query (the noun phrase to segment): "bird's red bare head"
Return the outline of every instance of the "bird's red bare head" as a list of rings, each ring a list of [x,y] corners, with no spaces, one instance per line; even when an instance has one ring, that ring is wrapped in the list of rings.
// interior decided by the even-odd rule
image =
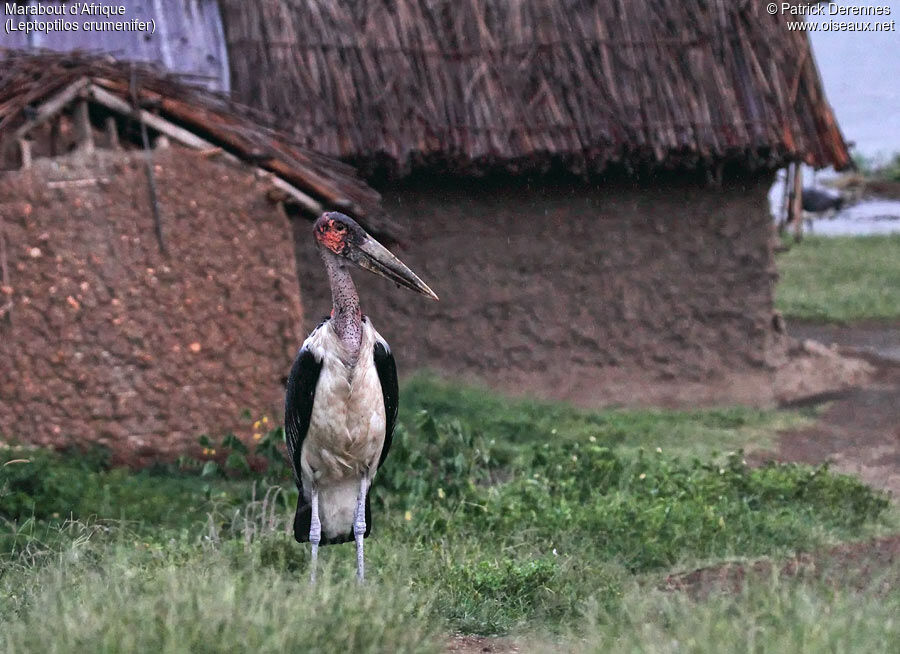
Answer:
[[[336,263],[340,266],[345,266],[345,261],[386,278],[398,284],[422,294],[434,300],[438,299],[437,295],[402,262],[369,234],[351,218],[339,212],[325,212],[317,219],[313,229],[316,242],[320,246],[327,266],[331,272],[331,266]],[[331,255],[338,255],[343,261],[335,261]]]
[[[359,238],[358,232],[362,231],[358,224],[346,215],[338,212],[326,212],[321,215],[314,224],[314,235],[318,243],[332,252],[339,255],[346,255],[350,244]]]

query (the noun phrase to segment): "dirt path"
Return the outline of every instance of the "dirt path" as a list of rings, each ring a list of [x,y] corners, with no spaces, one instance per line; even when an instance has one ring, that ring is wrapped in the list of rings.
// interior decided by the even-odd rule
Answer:
[[[811,405],[828,401],[827,407],[816,424],[806,428],[784,433],[780,436],[777,457],[782,460],[816,463],[832,460],[835,470],[856,475],[870,485],[892,492],[895,499],[900,498],[900,323],[839,326],[808,324],[791,325],[790,334],[801,339],[811,338],[827,344],[837,343],[844,352],[863,357],[875,366],[877,371],[871,382],[865,386],[806,400],[801,404]]]

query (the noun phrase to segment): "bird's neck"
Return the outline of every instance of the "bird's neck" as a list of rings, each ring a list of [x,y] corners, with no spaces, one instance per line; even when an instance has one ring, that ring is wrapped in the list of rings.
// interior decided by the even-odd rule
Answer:
[[[331,314],[332,326],[351,359],[348,363],[354,363],[358,356],[362,339],[362,316],[359,301],[359,297],[347,267],[340,259],[331,253],[326,251],[322,254],[329,277],[333,306]]]

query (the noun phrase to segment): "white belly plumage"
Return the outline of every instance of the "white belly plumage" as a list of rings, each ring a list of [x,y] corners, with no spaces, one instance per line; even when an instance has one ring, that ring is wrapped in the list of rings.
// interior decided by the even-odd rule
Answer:
[[[322,363],[309,426],[301,451],[301,475],[306,497],[315,483],[319,491],[320,517],[324,536],[331,537],[347,533],[352,527],[361,477],[367,470],[370,481],[374,476],[385,438],[386,421],[383,395],[373,356],[375,340],[383,340],[368,320],[362,322],[362,337],[358,360],[348,365],[346,351],[329,321],[311,335],[305,344]]]

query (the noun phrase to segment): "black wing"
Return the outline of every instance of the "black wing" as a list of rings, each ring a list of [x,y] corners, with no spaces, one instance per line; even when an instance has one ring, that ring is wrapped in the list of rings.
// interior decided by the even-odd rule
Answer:
[[[397,374],[394,358],[388,346],[380,341],[376,341],[374,348],[374,362],[381,386],[383,395],[386,423],[384,444],[378,464],[379,469],[386,458],[392,442],[392,438],[398,413],[399,399],[399,394]]]
[[[302,446],[307,434],[312,413],[316,389],[322,366],[322,361],[318,361],[310,350],[305,345],[298,354],[292,366],[287,385],[285,404],[285,439],[294,475],[295,482],[299,491],[297,508],[295,513],[294,524],[295,539],[301,542],[308,541],[311,519],[311,507],[304,495],[301,476],[301,458]]]
[[[285,408],[285,439],[296,483],[301,492],[301,501],[303,497],[300,470],[300,460],[303,442],[306,437],[311,417],[317,384],[322,367],[322,361],[318,361],[310,350],[305,345],[298,354],[291,369],[286,389]]]

